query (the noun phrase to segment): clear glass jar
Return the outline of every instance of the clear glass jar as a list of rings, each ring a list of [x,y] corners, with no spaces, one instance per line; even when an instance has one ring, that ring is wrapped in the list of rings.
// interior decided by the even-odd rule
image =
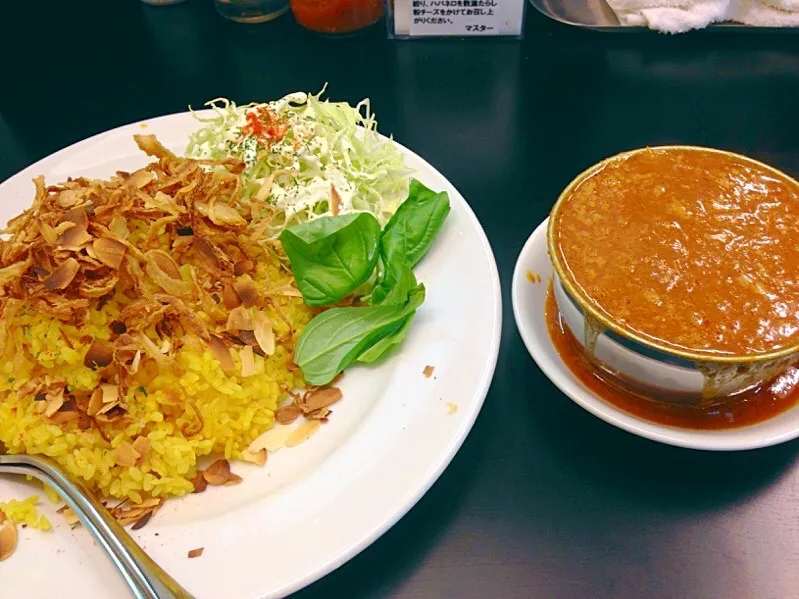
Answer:
[[[324,34],[333,35],[351,34],[371,26],[380,21],[384,14],[384,0],[291,0],[291,8],[298,23],[309,30]]]
[[[280,16],[289,10],[289,0],[215,0],[215,5],[219,14],[234,21],[242,23],[259,23],[272,20]]]

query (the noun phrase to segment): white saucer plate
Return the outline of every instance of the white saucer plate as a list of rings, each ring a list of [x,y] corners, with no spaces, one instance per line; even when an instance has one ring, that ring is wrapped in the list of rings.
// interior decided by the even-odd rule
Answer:
[[[563,393],[589,412],[603,420],[626,431],[658,442],[693,449],[727,451],[752,449],[778,444],[799,437],[799,405],[773,418],[754,425],[722,430],[692,430],[663,425],[640,418],[617,408],[602,399],[585,387],[560,358],[548,334],[545,319],[545,302],[547,290],[553,271],[547,251],[547,220],[537,227],[524,246],[515,266],[512,283],[512,303],[515,320],[521,336],[529,352],[542,371]],[[540,282],[532,283],[527,273],[540,276]]]

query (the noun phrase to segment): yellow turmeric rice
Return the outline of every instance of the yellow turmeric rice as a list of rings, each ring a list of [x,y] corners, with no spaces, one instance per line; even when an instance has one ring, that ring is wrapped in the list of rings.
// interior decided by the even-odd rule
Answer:
[[[0,520],[5,518],[16,524],[23,524],[37,529],[46,531],[51,529],[51,525],[46,517],[38,513],[36,506],[39,502],[39,497],[34,495],[22,500],[17,500],[13,499],[7,502],[0,502]]]
[[[0,441],[7,452],[48,455],[103,498],[116,498],[136,504],[197,491],[198,457],[245,459],[249,443],[273,426],[278,404],[303,383],[301,372],[292,363],[295,341],[312,315],[293,286],[293,278],[279,249],[258,238],[258,222],[251,222],[247,208],[236,203],[236,164],[210,165],[175,157],[152,140],[137,140],[158,161],[132,175],[122,172],[108,184],[82,180],[50,189],[38,180],[35,206],[9,225],[11,241],[1,241],[0,302],[2,321],[0,367]],[[108,246],[118,254],[103,255]],[[75,207],[87,213],[76,218]],[[68,271],[66,283],[57,277]]]

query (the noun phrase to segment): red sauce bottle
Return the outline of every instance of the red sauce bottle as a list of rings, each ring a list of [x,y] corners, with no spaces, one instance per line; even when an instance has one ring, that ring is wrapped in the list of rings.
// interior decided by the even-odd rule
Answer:
[[[380,21],[384,13],[384,0],[291,0],[291,8],[298,23],[309,30],[326,34],[346,34],[356,32]]]

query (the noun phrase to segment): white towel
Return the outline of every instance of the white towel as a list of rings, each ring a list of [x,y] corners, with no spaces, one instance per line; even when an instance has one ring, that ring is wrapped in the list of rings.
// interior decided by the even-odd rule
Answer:
[[[622,24],[629,26],[642,26],[666,33],[680,33],[695,29],[700,29],[717,22],[734,21],[749,25],[770,27],[799,26],[799,0],[606,0]]]
[[[774,0],[733,0],[729,13],[729,20],[738,22],[753,26],[770,27],[794,27],[799,26],[799,2],[789,0],[781,2]],[[774,4],[797,5],[793,10],[775,7]]]
[[[680,33],[694,29],[699,29],[711,24],[725,19],[728,11],[730,0],[700,0],[692,2],[688,0],[607,0],[622,24],[629,26],[642,26],[668,33]]]
[[[772,7],[778,9],[782,11],[793,12],[799,12],[799,0],[758,0],[754,3],[759,4],[761,3],[764,4],[768,7]]]

